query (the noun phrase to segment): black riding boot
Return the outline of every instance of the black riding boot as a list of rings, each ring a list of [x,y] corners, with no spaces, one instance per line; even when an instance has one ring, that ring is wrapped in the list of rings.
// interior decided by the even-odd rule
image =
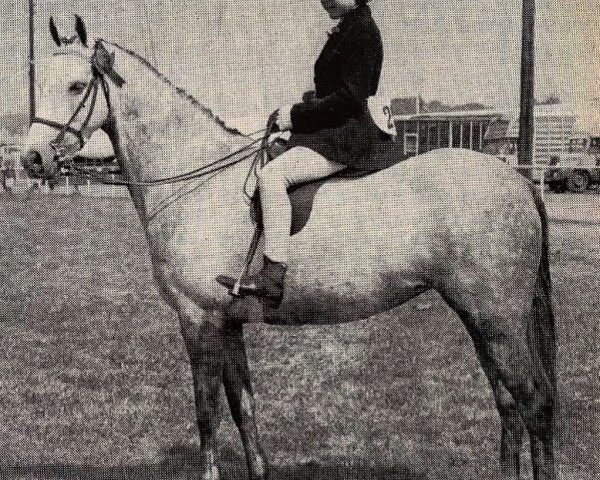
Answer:
[[[257,296],[266,299],[271,307],[277,308],[281,302],[283,296],[284,282],[284,278],[287,268],[286,263],[272,261],[265,255],[262,269],[257,274],[249,275],[243,278],[241,282],[239,292],[242,296],[249,295]],[[238,280],[230,276],[220,275],[215,278],[217,282],[231,290]]]

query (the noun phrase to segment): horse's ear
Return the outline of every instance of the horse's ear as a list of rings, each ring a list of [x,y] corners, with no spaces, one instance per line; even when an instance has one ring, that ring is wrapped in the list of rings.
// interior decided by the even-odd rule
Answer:
[[[87,47],[87,34],[85,25],[82,19],[77,15],[75,15],[76,22],[75,25],[75,29],[78,36],[82,44],[86,47]]]
[[[61,47],[61,41],[57,28],[55,24],[52,16],[50,17],[49,26],[50,32],[53,39],[57,46]]]

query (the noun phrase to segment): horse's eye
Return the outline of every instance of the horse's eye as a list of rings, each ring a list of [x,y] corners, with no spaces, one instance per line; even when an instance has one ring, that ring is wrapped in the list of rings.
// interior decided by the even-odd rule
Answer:
[[[72,83],[69,87],[69,92],[73,94],[79,94],[83,92],[87,85],[85,82],[77,81]]]

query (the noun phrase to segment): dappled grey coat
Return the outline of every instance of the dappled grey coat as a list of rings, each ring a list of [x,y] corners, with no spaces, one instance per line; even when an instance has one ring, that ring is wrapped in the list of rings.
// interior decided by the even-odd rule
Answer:
[[[383,58],[383,50],[380,32],[372,17],[370,7],[363,5],[346,14],[329,38],[315,64],[314,71],[315,93],[311,98],[305,98],[303,102],[294,105],[291,111],[292,124],[290,146],[303,146],[308,147],[329,159],[356,168],[370,170],[382,168],[388,165],[378,163],[376,157],[372,154],[374,146],[383,134],[375,124],[368,110],[367,98],[376,93],[380,76]]]

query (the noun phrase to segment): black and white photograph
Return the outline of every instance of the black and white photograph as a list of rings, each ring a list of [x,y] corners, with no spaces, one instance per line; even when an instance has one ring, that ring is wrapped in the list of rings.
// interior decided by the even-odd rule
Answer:
[[[0,0],[0,480],[600,480],[600,0],[200,0]]]

